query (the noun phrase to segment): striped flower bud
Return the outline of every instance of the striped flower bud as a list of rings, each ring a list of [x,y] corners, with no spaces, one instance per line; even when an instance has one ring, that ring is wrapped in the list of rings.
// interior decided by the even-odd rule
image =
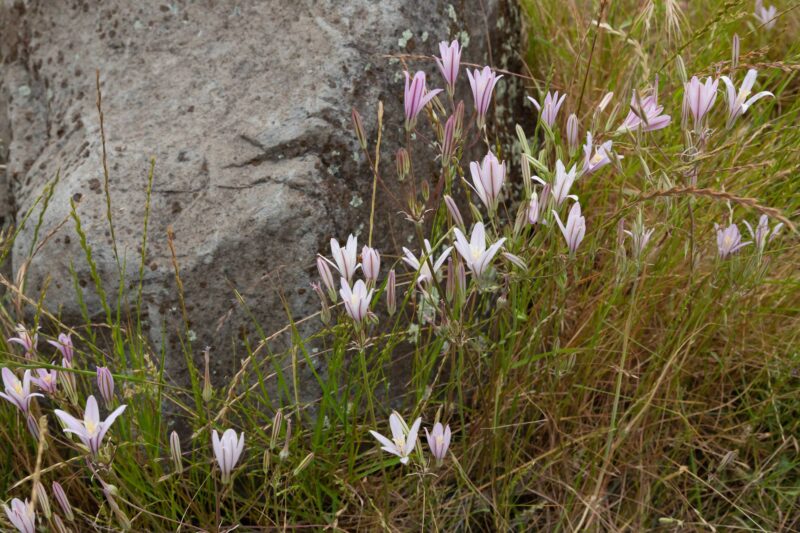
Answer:
[[[52,515],[49,498],[44,487],[41,482],[37,481],[34,484],[34,489],[36,496],[36,502],[43,515],[49,520]]]
[[[179,474],[183,472],[182,459],[182,455],[180,439],[176,431],[172,431],[170,435],[170,451],[175,470],[175,472]]]
[[[366,138],[364,130],[363,122],[359,113],[359,112],[353,107],[351,116],[355,133],[362,150],[366,150],[367,146]]]
[[[63,488],[59,482],[55,481],[52,484],[52,492],[62,511],[65,517],[69,521],[74,521],[74,516],[71,505]]]
[[[114,395],[114,379],[112,374],[107,367],[97,367],[97,383],[100,394],[104,401],[107,407],[111,405]]]
[[[387,309],[390,316],[394,314],[396,310],[396,277],[395,270],[393,269],[388,272],[386,291],[386,295]]]
[[[377,280],[380,269],[380,255],[377,249],[365,245],[362,248],[362,255],[361,259],[362,269],[365,279],[372,287]]]
[[[320,318],[323,324],[327,325],[330,323],[331,317],[330,309],[328,305],[327,298],[324,291],[319,283],[311,283],[311,287],[318,296],[320,300],[320,304],[321,308],[320,313]]]
[[[443,135],[442,144],[442,166],[445,167],[449,166],[451,160],[455,152],[455,145],[456,139],[455,134],[455,116],[451,115],[446,122]]]
[[[411,167],[411,162],[410,157],[406,149],[400,148],[396,153],[396,168],[399,182],[403,182],[410,173]]]
[[[573,155],[577,151],[579,144],[579,124],[577,116],[573,113],[569,115],[567,122],[566,131],[570,155]]]
[[[445,195],[444,198],[445,204],[449,214],[454,224],[463,229],[464,227],[464,222],[460,212],[457,205],[454,200],[450,195]]]
[[[332,272],[328,263],[322,256],[317,256],[317,266],[320,277],[332,301],[335,303],[337,293]]]
[[[276,448],[282,427],[283,423],[283,415],[282,410],[279,409],[275,414],[273,418],[272,427],[272,431],[270,441],[270,448],[272,449]]]

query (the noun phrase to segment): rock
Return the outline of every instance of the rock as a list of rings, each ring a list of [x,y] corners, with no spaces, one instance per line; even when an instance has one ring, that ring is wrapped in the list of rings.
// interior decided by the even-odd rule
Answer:
[[[103,283],[114,300],[120,277],[136,298],[149,163],[155,159],[143,292],[145,324],[156,347],[161,344],[163,323],[168,330],[167,370],[171,380],[188,382],[177,336],[181,315],[166,228],[174,227],[175,245],[198,364],[202,345],[212,346],[215,373],[225,378],[237,371],[245,337],[261,338],[252,318],[268,333],[288,323],[282,297],[296,319],[318,309],[318,302],[308,283],[316,278],[314,254],[328,251],[328,238],[360,229],[364,237],[369,214],[371,179],[349,122],[351,107],[360,109],[372,139],[378,99],[386,102],[383,171],[387,184],[394,183],[393,153],[402,140],[402,63],[387,54],[436,54],[439,40],[457,38],[466,44],[463,61],[514,66],[520,35],[516,5],[500,0],[474,0],[463,3],[370,0],[170,2],[16,1],[0,7],[0,25],[11,30],[0,37],[3,56],[0,129],[9,131],[6,178],[12,201],[9,215],[19,224],[50,181],[60,175],[38,236],[48,239],[27,267],[27,293],[35,299],[47,284],[46,304],[69,323],[83,322],[69,269],[73,264],[84,301],[94,319],[105,316],[69,213],[71,199],[79,199],[77,209]],[[100,70],[114,232],[123,274],[114,255],[107,217],[94,70]],[[12,248],[14,273],[28,260],[38,207]],[[408,227],[397,217],[380,217],[379,235],[392,235],[380,241],[404,243]],[[499,87],[498,112],[509,111],[509,100],[522,100],[509,76]],[[444,86],[432,61],[413,61],[410,68],[426,68],[432,86]],[[461,89],[471,107],[466,77],[462,70]]]

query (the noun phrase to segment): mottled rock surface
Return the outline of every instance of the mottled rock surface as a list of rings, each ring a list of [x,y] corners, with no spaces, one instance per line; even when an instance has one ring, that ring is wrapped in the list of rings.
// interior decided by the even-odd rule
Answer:
[[[156,158],[144,284],[145,318],[152,340],[160,344],[163,323],[173,332],[181,320],[166,234],[172,225],[195,346],[211,345],[217,375],[230,376],[244,350],[235,340],[256,331],[234,294],[236,288],[267,333],[287,324],[281,293],[296,317],[317,309],[318,302],[307,284],[316,277],[314,255],[327,249],[327,240],[360,228],[365,235],[371,180],[350,126],[350,107],[359,108],[372,134],[377,100],[386,102],[384,175],[393,182],[392,154],[402,136],[402,64],[386,54],[434,54],[439,40],[456,38],[466,45],[463,61],[515,68],[520,32],[516,5],[499,0],[441,1],[179,1],[171,2],[7,0],[0,10],[2,69],[0,73],[0,124],[6,168],[2,215],[5,223],[18,223],[49,181],[61,172],[39,236],[45,236],[69,216],[70,199],[79,199],[78,209],[101,275],[112,295],[119,276],[107,224],[94,72],[99,68],[103,97],[113,218],[118,250],[126,265],[125,284],[137,284],[148,169],[152,158]],[[49,278],[46,304],[76,323],[81,318],[68,268],[73,263],[87,307],[96,317],[103,317],[72,222],[66,223],[35,256],[28,268],[28,292],[35,296]],[[168,335],[168,373],[177,382],[187,381],[175,335]],[[14,272],[26,261],[35,225],[28,222],[12,250]],[[402,244],[409,229],[393,216],[381,216],[379,232]],[[414,61],[410,67],[427,69],[431,87],[444,85],[432,61]],[[508,77],[499,85],[498,108],[507,109],[513,86]],[[466,96],[467,82],[462,70],[461,90]]]

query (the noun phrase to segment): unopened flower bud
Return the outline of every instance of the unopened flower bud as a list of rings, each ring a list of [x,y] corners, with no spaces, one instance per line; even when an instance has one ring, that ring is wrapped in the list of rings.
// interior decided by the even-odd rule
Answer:
[[[314,457],[314,452],[310,452],[300,463],[293,471],[293,476],[297,476],[310,464]]]
[[[428,201],[430,197],[430,186],[427,180],[423,180],[421,184],[421,195],[424,202]]]
[[[463,263],[459,261],[456,270],[456,290],[458,294],[462,297],[466,295],[466,289],[467,285],[466,278],[466,271]]]
[[[610,102],[614,95],[614,93],[612,92],[608,92],[602,99],[598,105],[598,108],[599,112],[603,112]]]
[[[390,316],[394,314],[396,310],[396,276],[395,271],[393,268],[388,274],[386,288],[386,294],[387,310]]]
[[[573,113],[569,115],[567,122],[566,131],[570,155],[573,155],[576,151],[579,145],[579,125],[577,116]]]
[[[272,426],[272,430],[270,442],[270,448],[274,449],[277,445],[283,423],[283,417],[282,410],[278,409],[273,418]]]
[[[327,290],[332,302],[336,303],[336,289],[332,272],[328,263],[322,256],[317,256],[317,266],[322,282]]]
[[[460,212],[457,205],[454,200],[450,195],[445,195],[444,198],[445,204],[449,214],[454,224],[460,228],[464,228],[464,222]]]
[[[528,207],[527,214],[528,222],[531,224],[538,224],[540,215],[540,208],[538,194],[534,191],[531,196],[530,202]]]
[[[362,271],[367,282],[374,285],[378,277],[380,269],[380,255],[377,249],[365,245],[362,249]]]
[[[27,426],[31,434],[35,440],[40,441],[40,435],[39,426],[35,418],[28,412],[26,419]]]
[[[327,298],[319,283],[311,283],[311,287],[317,294],[320,300],[321,311],[320,312],[320,318],[323,324],[328,325],[331,320],[331,315],[329,307],[327,302]]]
[[[455,294],[456,287],[456,283],[455,268],[453,262],[452,257],[448,257],[447,261],[446,270],[446,280],[445,287],[446,299],[451,302]]]
[[[286,461],[289,456],[289,448],[291,436],[292,421],[291,419],[287,419],[285,439],[284,446],[279,455],[279,459],[282,461]]]
[[[105,485],[103,489],[107,501],[120,527],[123,531],[127,531],[131,529],[131,524],[129,519],[119,506],[114,497],[117,492],[117,488],[113,485]]]
[[[502,252],[502,256],[514,265],[524,271],[527,271],[527,266],[524,260],[517,255],[506,252]]]
[[[73,510],[64,490],[60,483],[54,481],[52,484],[52,492],[62,511],[65,517],[69,521],[73,521],[74,517]]]
[[[463,134],[463,128],[465,109],[463,101],[459,101],[457,105],[453,116],[455,117],[454,126],[454,139],[457,140],[461,139]]]
[[[114,392],[114,379],[112,374],[107,367],[97,367],[97,383],[100,394],[104,401],[107,407],[110,406],[113,400]]]
[[[202,393],[202,398],[204,402],[208,403],[212,399],[213,393],[213,387],[211,383],[210,372],[210,347],[206,347],[203,354],[204,356],[204,379]]]
[[[75,382],[75,377],[73,373],[69,371],[58,371],[58,380],[60,381],[62,389],[73,404],[77,404],[77,394]],[[65,357],[62,361],[62,367],[68,370],[72,368],[72,362]]]
[[[676,65],[678,73],[680,79],[682,84],[686,84],[688,82],[688,78],[684,61],[680,55],[676,55]]]
[[[180,439],[176,431],[172,431],[170,435],[170,448],[171,458],[173,462],[174,466],[175,472],[179,474],[183,472],[182,457],[182,453],[181,448]]]
[[[366,150],[367,146],[367,143],[363,125],[363,122],[359,113],[354,107],[351,114],[353,125],[357,138],[362,150]]]
[[[410,157],[406,149],[400,148],[396,153],[396,168],[399,181],[403,182],[410,173],[411,167],[411,162]]]
[[[263,472],[266,476],[268,473],[270,468],[271,462],[271,453],[269,449],[266,449],[263,454],[262,462],[262,466]]]
[[[49,499],[45,489],[41,482],[36,481],[34,485],[34,490],[36,494],[36,501],[39,508],[44,516],[49,520],[52,515]]]
[[[456,140],[455,135],[455,116],[451,115],[446,122],[444,129],[442,143],[442,167],[448,167],[455,151],[455,144]]]
[[[53,529],[56,533],[70,533],[70,530],[66,528],[66,527],[61,519],[58,515],[53,515],[52,519]]]
[[[738,66],[740,51],[740,40],[738,34],[734,34],[732,42],[732,53],[731,70],[735,70]]]

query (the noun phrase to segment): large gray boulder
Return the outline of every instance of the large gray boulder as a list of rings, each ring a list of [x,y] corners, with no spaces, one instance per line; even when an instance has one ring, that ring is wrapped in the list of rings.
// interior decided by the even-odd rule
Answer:
[[[38,236],[45,237],[69,216],[70,200],[74,198],[101,277],[113,298],[120,277],[107,220],[94,70],[100,69],[114,228],[127,287],[137,284],[147,181],[151,157],[156,159],[144,282],[144,315],[152,340],[160,344],[164,323],[168,333],[168,374],[179,383],[187,381],[175,334],[181,317],[166,230],[172,226],[195,346],[211,345],[217,374],[235,373],[243,349],[236,339],[255,334],[253,323],[236,297],[237,290],[266,332],[273,331],[288,323],[281,295],[297,318],[319,308],[308,283],[315,278],[314,256],[327,250],[329,238],[367,227],[371,178],[349,124],[351,107],[359,108],[372,135],[378,99],[387,105],[383,176],[394,183],[392,154],[402,138],[402,63],[387,54],[434,54],[440,40],[458,38],[466,46],[462,61],[517,68],[520,33],[516,3],[497,0],[442,1],[304,0],[167,2],[6,0],[0,11],[2,65],[0,73],[0,133],[6,153],[4,222],[18,224],[49,181],[61,173]],[[80,312],[68,268],[73,265],[91,315],[104,316],[72,223],[68,222],[40,249],[27,267],[27,291],[35,297],[49,279],[46,303],[67,321],[79,322]],[[13,245],[13,272],[28,260],[37,213]],[[390,217],[380,216],[382,242],[404,243],[408,225],[387,221],[400,209],[392,205]],[[500,114],[521,97],[511,77],[500,83],[497,103]],[[431,86],[444,86],[433,62],[411,60],[410,67],[427,69]],[[461,91],[467,95],[467,82],[462,70]]]

